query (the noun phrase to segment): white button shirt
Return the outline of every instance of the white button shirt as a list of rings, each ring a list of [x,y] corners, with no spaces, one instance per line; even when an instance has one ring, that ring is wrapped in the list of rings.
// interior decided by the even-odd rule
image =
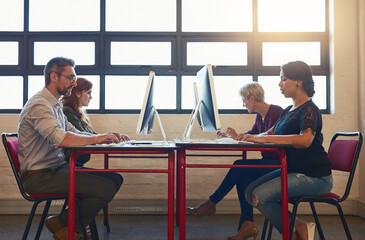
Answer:
[[[62,110],[62,103],[57,99],[53,95],[45,86],[41,91],[37,93],[31,98],[27,102],[20,113],[18,127],[18,155],[21,173],[31,170],[50,168],[55,168],[65,163],[64,158],[63,149],[59,147],[60,144],[66,135],[67,131],[78,133],[80,133],[67,119]]]

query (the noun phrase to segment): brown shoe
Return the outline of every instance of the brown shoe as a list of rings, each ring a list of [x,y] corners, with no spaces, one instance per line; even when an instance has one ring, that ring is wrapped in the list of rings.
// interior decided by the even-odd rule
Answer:
[[[54,239],[57,240],[68,240],[68,227],[66,226],[62,228],[54,234]],[[73,233],[75,234],[74,236],[74,240],[80,240],[81,236],[81,234],[77,233]]]
[[[259,229],[255,226],[250,228],[243,228],[242,226],[238,234],[234,236],[231,236],[227,237],[227,240],[245,240],[252,237],[255,240],[256,240],[257,236],[259,232]]]
[[[51,216],[46,219],[45,224],[48,230],[53,234],[54,234],[62,228],[65,227],[65,226],[61,224],[57,218],[57,216]]]
[[[196,207],[192,208],[193,207],[187,207],[187,211],[192,215],[198,217],[203,216],[214,215],[216,212],[216,204],[211,201],[212,200],[208,200],[206,201],[200,205]]]

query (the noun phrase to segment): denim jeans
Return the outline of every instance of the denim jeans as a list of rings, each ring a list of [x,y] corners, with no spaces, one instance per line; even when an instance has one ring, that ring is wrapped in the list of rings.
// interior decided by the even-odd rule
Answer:
[[[246,200],[244,192],[246,188],[251,182],[255,180],[259,177],[264,175],[274,170],[273,169],[263,168],[231,168],[222,182],[215,192],[209,197],[211,201],[217,204],[219,202],[231,191],[234,186],[236,186],[238,196],[241,208],[241,221],[254,221],[253,214],[253,208]],[[236,160],[233,165],[247,165],[274,164],[278,164],[281,162],[279,160],[269,159],[244,159],[240,160]]]
[[[281,186],[280,169],[278,169],[260,177],[248,185],[245,191],[245,195],[248,202],[252,203],[273,225],[282,234],[282,210],[280,201],[281,199]],[[297,198],[303,196],[314,196],[323,195],[329,193],[333,186],[333,182],[332,175],[317,178],[307,176],[301,173],[288,173],[288,198]],[[252,196],[254,193],[257,197],[257,201],[252,202]],[[291,212],[289,212],[289,220],[291,216]]]

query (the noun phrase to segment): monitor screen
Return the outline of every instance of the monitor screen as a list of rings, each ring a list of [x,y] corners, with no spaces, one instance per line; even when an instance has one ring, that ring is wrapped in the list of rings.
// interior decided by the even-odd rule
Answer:
[[[208,64],[201,69],[197,73],[197,88],[199,100],[201,103],[199,111],[199,115],[198,119],[201,121],[200,124],[203,130],[203,131],[207,132],[212,131],[216,131],[221,129],[221,127],[218,110],[215,93],[212,65]]]
[[[146,88],[145,94],[140,113],[137,127],[136,132],[138,134],[150,134],[153,127],[153,123],[154,119],[155,111],[153,103],[154,89],[154,79],[155,73],[152,71],[150,71],[148,80]]]

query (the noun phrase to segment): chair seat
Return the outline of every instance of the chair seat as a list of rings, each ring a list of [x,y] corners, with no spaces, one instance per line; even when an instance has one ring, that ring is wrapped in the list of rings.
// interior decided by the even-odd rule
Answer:
[[[63,197],[67,197],[67,194],[61,194],[56,193],[52,194],[35,194],[29,195],[29,197],[35,199],[39,198],[52,197],[58,197],[58,196],[62,198]]]
[[[66,197],[67,199],[68,195],[67,193],[52,193],[48,194],[35,194],[29,195],[30,198],[34,198],[34,199],[38,198],[53,197],[59,197],[57,196],[61,197],[59,198]],[[82,199],[87,198],[87,195],[76,195]]]
[[[332,198],[337,200],[341,198],[342,197],[334,193],[331,192],[325,195],[317,196],[310,196],[304,197],[309,199],[312,198]],[[297,201],[298,201],[298,198],[289,198],[288,201],[289,202],[293,204]]]

